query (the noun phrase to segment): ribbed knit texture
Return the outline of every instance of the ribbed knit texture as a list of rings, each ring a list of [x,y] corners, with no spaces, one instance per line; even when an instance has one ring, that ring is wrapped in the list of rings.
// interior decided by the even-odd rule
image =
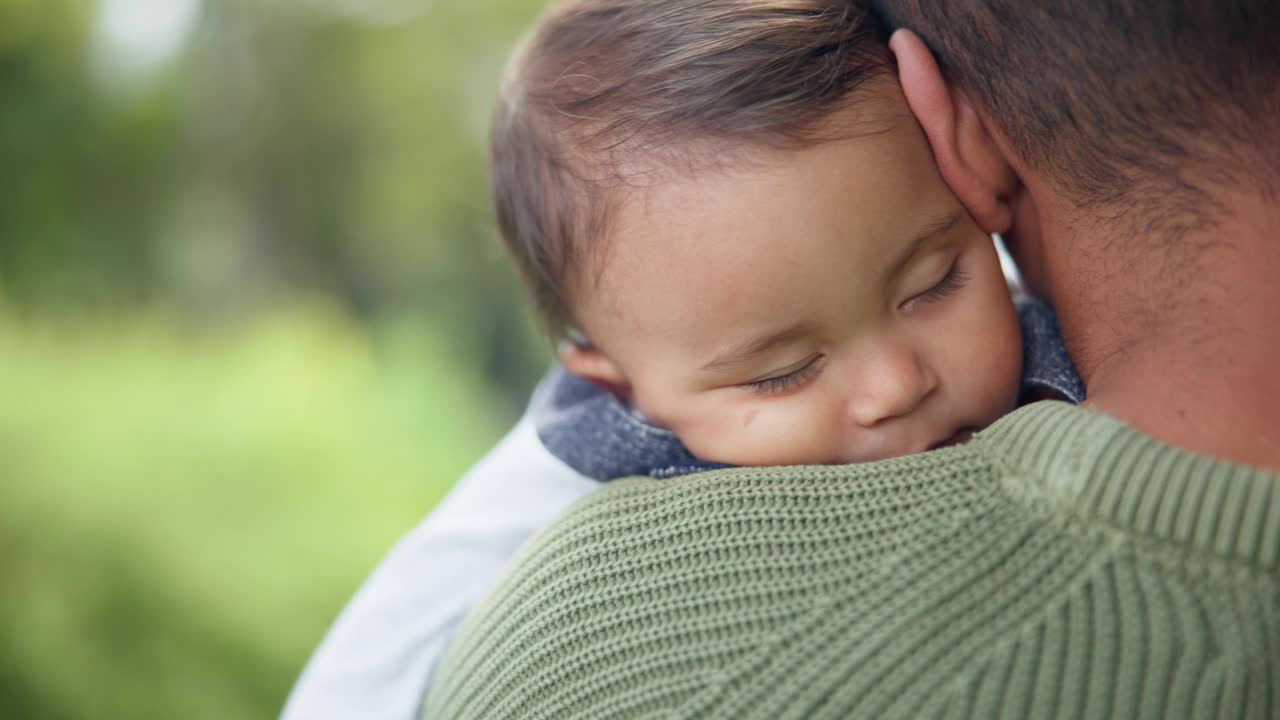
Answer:
[[[866,465],[725,470],[670,481],[622,480],[586,498],[524,550],[514,571],[468,619],[437,671],[424,708],[426,718],[610,719],[615,718],[1280,718],[1280,478],[1169,449],[1107,417],[1060,403],[1039,403],[1014,412],[961,447]]]

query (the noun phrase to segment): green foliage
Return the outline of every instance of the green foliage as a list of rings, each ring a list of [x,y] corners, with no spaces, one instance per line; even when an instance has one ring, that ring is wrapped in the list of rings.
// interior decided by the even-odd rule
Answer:
[[[0,718],[235,718],[272,716],[334,615],[390,545],[422,516],[513,419],[548,352],[528,321],[515,276],[493,237],[484,174],[487,114],[508,49],[542,3],[537,0],[454,2],[378,0],[205,0],[181,50],[154,66],[132,65],[104,31],[103,10],[118,0],[0,0],[0,458]]]
[[[402,326],[371,337],[335,311],[312,307],[260,318],[250,326],[215,336],[189,337],[169,317],[30,326],[0,321],[0,477],[0,548],[5,578],[0,589],[0,717],[189,718],[265,717],[276,713],[302,663],[342,604],[392,542],[425,513],[503,428],[503,412],[486,402],[480,378],[460,365],[435,335]]]
[[[235,319],[304,295],[325,294],[363,319],[419,313],[421,322],[445,323],[452,343],[512,401],[523,393],[545,364],[545,352],[530,327],[514,274],[493,236],[484,173],[487,117],[505,55],[540,4],[529,0],[486,0],[464,3],[364,3],[421,7],[420,14],[387,26],[334,11],[362,4],[336,1],[207,0],[182,54],[142,75],[123,74],[112,62],[91,4],[75,0],[0,2],[0,90],[5,98],[0,134],[0,291],[22,308],[146,307],[160,301],[199,324]]]

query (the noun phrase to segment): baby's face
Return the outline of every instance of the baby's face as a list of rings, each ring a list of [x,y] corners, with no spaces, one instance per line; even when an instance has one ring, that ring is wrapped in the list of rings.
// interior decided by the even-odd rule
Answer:
[[[620,390],[651,420],[674,431],[694,454],[705,460],[741,465],[860,462],[913,453],[960,441],[1013,408],[1022,364],[1019,326],[991,239],[973,223],[937,173],[928,146],[914,121],[905,114],[886,132],[775,155],[740,169],[663,182],[620,210],[600,276],[584,287],[577,315],[602,357],[618,372]]]

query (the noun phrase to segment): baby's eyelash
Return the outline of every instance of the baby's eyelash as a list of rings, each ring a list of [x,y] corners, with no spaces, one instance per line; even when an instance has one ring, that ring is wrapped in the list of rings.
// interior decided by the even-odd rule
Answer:
[[[959,267],[959,263],[955,263],[944,277],[933,287],[917,296],[915,299],[926,302],[938,302],[953,294],[964,286],[969,279],[969,274]]]
[[[758,394],[778,394],[799,388],[812,379],[821,368],[822,361],[824,356],[818,354],[798,369],[777,376],[769,377],[746,383],[743,386]]]

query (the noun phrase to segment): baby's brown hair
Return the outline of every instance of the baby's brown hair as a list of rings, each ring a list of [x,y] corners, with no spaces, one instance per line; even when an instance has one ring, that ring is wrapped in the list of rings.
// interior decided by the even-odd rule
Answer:
[[[883,33],[863,3],[843,0],[574,0],[554,6],[542,17],[511,62],[494,111],[491,133],[491,187],[500,233],[522,273],[538,313],[554,339],[574,326],[569,290],[591,275],[586,263],[597,261],[619,194],[638,185],[653,168],[683,173],[733,160],[740,148],[802,148],[831,138],[822,123],[870,80],[887,74],[892,64]]]

